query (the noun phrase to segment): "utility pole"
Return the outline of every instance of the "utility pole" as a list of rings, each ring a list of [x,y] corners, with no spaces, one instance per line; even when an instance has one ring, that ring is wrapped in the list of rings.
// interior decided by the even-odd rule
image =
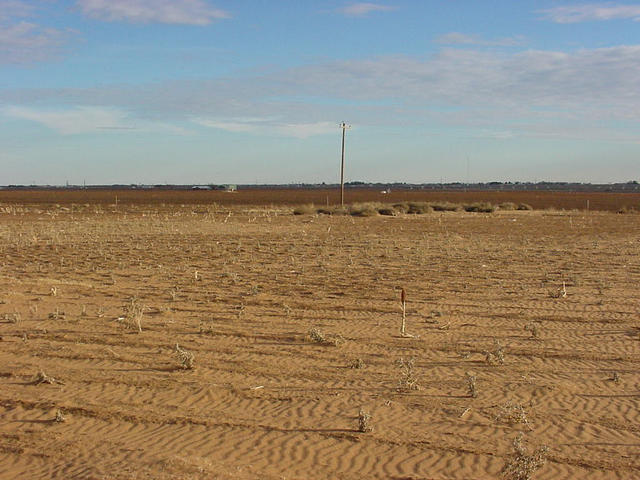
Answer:
[[[340,179],[341,187],[341,206],[344,206],[344,176],[345,154],[345,135],[346,129],[352,127],[344,122],[342,122],[340,126],[342,130],[342,146],[341,153],[342,151],[341,160],[341,175]]]

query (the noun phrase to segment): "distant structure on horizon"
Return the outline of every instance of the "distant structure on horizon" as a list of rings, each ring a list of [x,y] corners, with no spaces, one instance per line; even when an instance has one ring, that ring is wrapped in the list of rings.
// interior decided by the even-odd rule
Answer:
[[[207,185],[192,185],[191,188],[193,190],[222,190],[228,192],[234,192],[238,189],[236,184],[231,184],[217,185],[209,184]]]
[[[436,183],[374,182],[355,181],[345,182],[343,187],[353,190],[360,190],[375,189],[381,193],[395,191],[411,190],[430,191],[543,191],[570,192],[597,192],[640,193],[640,182],[633,180],[628,182],[608,183],[553,182],[544,181],[540,182],[510,182],[464,183],[458,182]],[[0,185],[0,190],[151,190],[195,190],[235,192],[239,189],[243,190],[267,189],[329,189],[340,188],[341,184],[313,183],[288,183],[285,184],[142,184],[50,185],[22,185],[18,184]]]

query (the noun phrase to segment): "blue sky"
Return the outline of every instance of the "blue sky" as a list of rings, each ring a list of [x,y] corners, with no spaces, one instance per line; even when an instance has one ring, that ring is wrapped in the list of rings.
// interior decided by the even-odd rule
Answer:
[[[340,121],[353,124],[347,135],[347,180],[391,182],[488,181],[625,181],[640,178],[640,3],[503,0],[296,1],[292,0],[0,0],[0,184],[127,183],[272,183],[339,181]]]

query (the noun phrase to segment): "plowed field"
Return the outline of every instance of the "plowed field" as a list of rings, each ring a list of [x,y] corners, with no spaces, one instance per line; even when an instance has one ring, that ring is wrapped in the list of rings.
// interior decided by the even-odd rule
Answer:
[[[154,205],[158,207],[180,205],[205,205],[246,206],[297,205],[313,203],[318,206],[340,204],[340,192],[336,189],[306,189],[302,188],[280,189],[252,189],[230,192],[218,191],[158,189],[142,190],[129,189],[115,190],[104,189],[0,190],[0,203],[25,204],[95,205]],[[396,190],[383,194],[380,189],[364,188],[346,188],[345,198],[347,203],[362,202],[392,202],[415,201],[466,203],[489,202],[497,205],[504,202],[525,203],[536,209],[616,211],[623,209],[640,210],[640,193],[565,192],[543,191],[452,191]]]

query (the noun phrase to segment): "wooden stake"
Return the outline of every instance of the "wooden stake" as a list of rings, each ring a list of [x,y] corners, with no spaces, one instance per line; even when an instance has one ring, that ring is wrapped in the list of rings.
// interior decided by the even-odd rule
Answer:
[[[404,288],[401,288],[401,299],[402,317],[401,332],[400,330],[401,337],[408,338],[418,338],[413,335],[406,332],[406,292]]]
[[[402,316],[401,335],[404,336],[406,335],[405,329],[406,325],[406,293],[404,288],[402,288],[401,291],[401,298]]]

